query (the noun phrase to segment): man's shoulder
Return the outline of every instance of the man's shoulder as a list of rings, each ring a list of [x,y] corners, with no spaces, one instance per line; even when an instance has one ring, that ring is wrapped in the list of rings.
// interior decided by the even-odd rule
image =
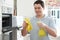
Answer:
[[[53,20],[53,17],[46,16],[45,18],[49,20]]]
[[[30,16],[30,20],[34,20],[35,18],[35,16],[31,17]]]

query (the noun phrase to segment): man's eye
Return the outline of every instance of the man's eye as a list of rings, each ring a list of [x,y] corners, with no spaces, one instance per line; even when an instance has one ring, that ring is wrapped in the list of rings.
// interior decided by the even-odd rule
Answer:
[[[37,9],[36,7],[35,9]]]
[[[38,8],[34,8],[37,9],[42,9],[40,7],[36,7]]]

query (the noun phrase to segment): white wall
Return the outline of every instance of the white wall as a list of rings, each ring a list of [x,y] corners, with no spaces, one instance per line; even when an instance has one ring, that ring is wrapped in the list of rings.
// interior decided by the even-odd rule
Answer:
[[[35,15],[34,12],[33,4],[35,0],[17,0],[17,15],[20,16],[26,16],[30,17],[34,15]]]
[[[24,16],[31,17],[35,15],[33,3],[37,0],[17,0],[17,15],[20,16]],[[45,12],[46,14],[46,10],[45,8]],[[42,1],[46,2],[44,0]]]

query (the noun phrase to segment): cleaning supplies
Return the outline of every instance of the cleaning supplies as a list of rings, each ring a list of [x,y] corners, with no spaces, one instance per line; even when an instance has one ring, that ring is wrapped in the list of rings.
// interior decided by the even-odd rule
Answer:
[[[28,25],[26,29],[29,33],[32,29],[32,26],[29,18],[25,18],[24,20]],[[47,35],[46,34],[46,33],[44,29],[42,28],[40,28],[38,34],[38,35],[42,37]],[[36,22],[39,23],[40,23],[40,21]]]
[[[46,33],[43,28],[40,28],[39,33],[38,31],[38,35],[42,37],[46,36]]]
[[[46,36],[46,33],[44,29],[42,28],[40,28],[38,34],[41,38],[42,37]],[[39,21],[36,23],[39,24],[41,22]]]
[[[25,18],[24,20],[28,25],[26,29],[29,33],[32,29],[32,26],[29,18]]]

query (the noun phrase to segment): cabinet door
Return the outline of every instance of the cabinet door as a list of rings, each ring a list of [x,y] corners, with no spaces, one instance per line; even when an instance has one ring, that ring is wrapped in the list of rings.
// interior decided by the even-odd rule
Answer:
[[[13,12],[13,0],[2,0],[2,13],[8,13],[12,14]]]

